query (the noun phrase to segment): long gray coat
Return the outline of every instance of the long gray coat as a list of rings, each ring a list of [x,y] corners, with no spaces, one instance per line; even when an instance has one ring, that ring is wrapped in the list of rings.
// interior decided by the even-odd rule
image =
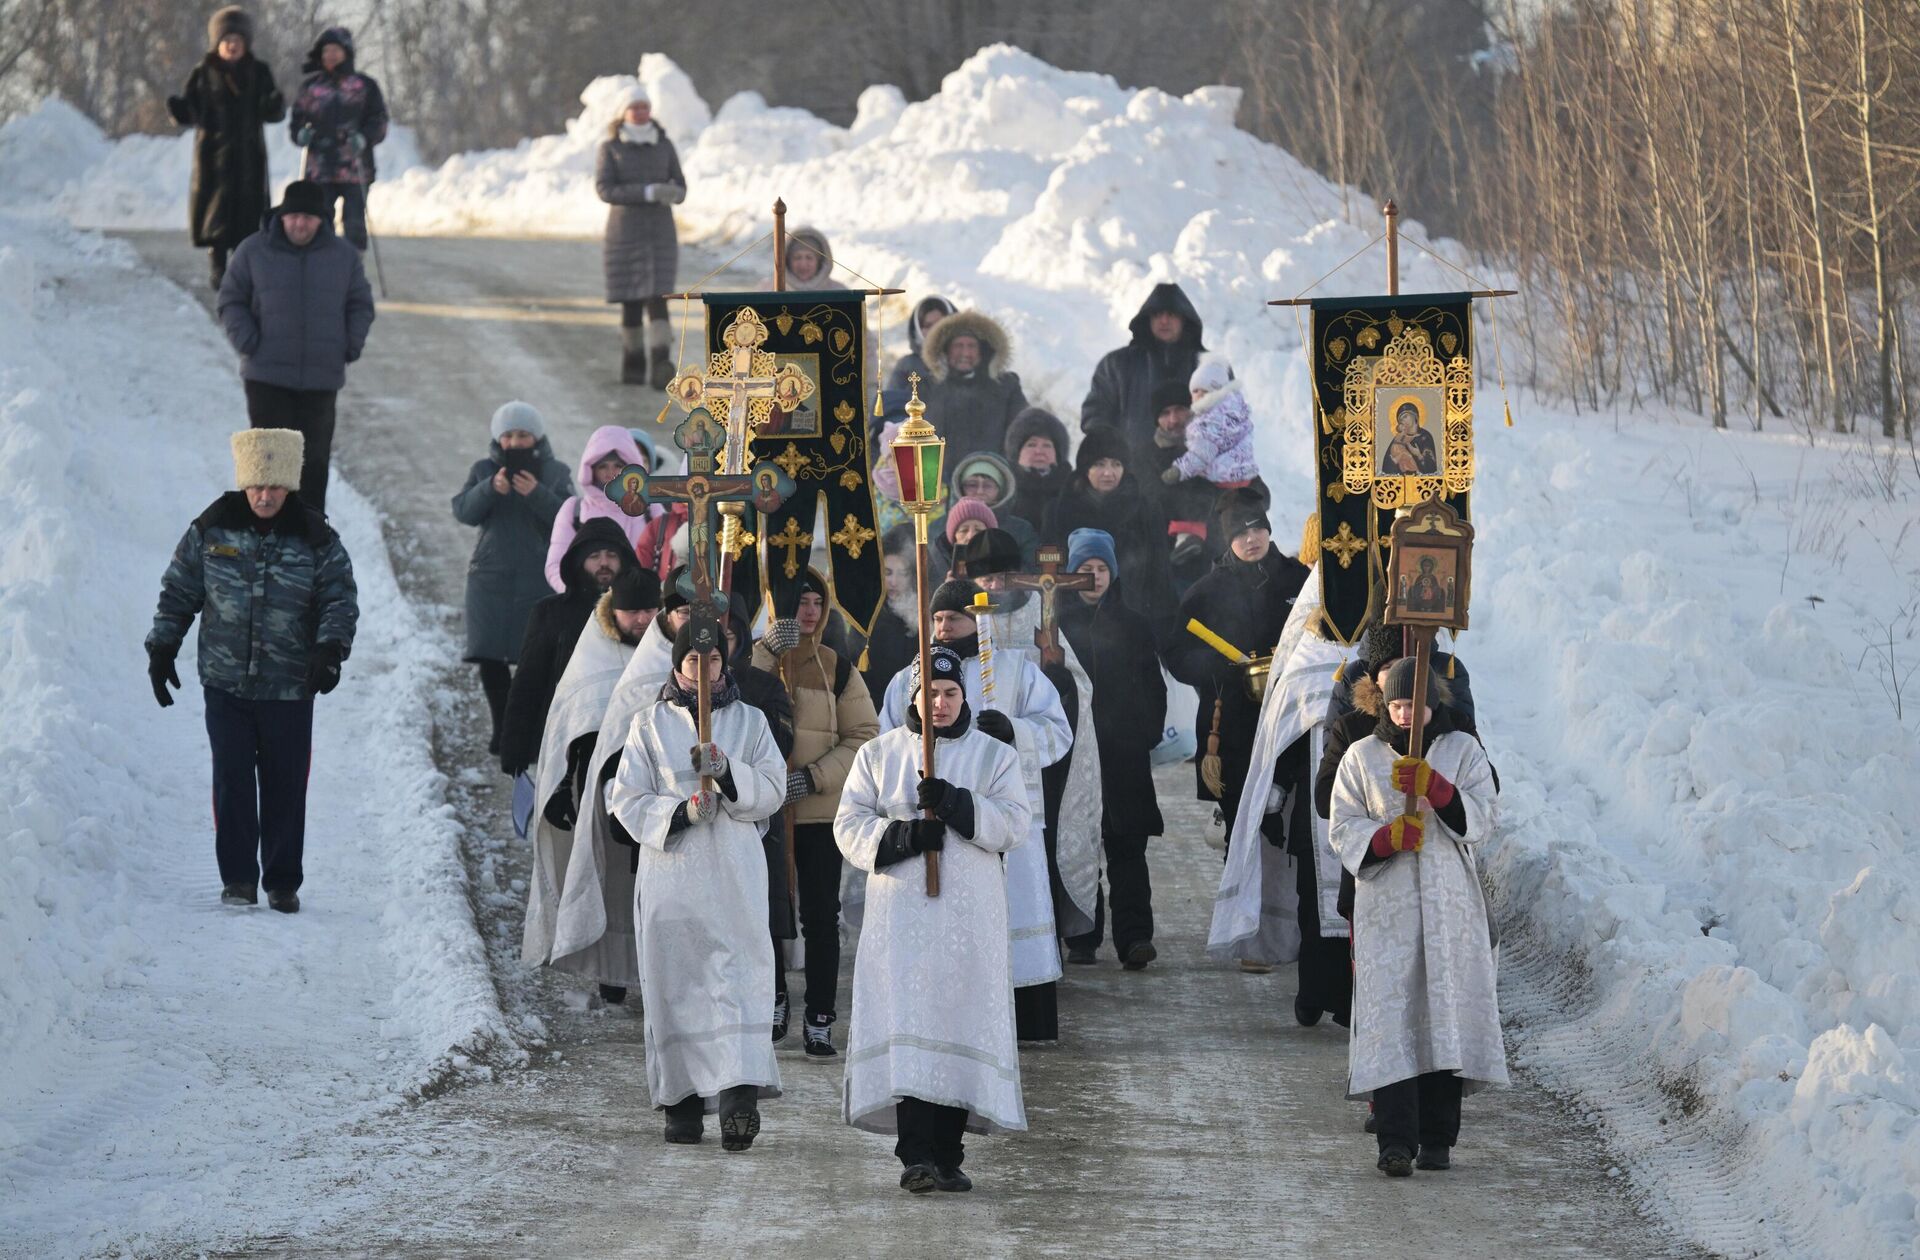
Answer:
[[[466,659],[516,662],[533,604],[551,593],[543,567],[553,521],[572,493],[572,470],[553,456],[544,436],[533,449],[539,458],[539,484],[525,497],[511,490],[504,497],[494,492],[490,481],[500,467],[501,452],[497,441],[491,445],[491,458],[474,462],[464,486],[452,499],[453,514],[461,523],[481,530],[469,564],[465,595]]]
[[[687,187],[676,150],[663,128],[654,144],[636,145],[620,139],[617,120],[608,139],[600,144],[597,156],[595,186],[597,195],[610,206],[604,237],[603,258],[607,302],[641,301],[673,290],[677,269],[677,237],[670,205],[645,201],[642,195],[647,184],[669,183]]]

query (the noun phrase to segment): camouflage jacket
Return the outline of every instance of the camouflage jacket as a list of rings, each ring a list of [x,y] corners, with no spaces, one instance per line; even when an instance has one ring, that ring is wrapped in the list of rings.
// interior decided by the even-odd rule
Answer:
[[[250,700],[298,700],[308,696],[307,675],[312,650],[319,641],[339,644],[343,658],[351,646],[358,615],[355,584],[348,554],[324,517],[303,507],[296,492],[265,530],[259,528],[242,492],[222,494],[185,532],[164,575],[156,615],[146,646],[178,649],[196,613],[201,615],[197,663],[202,684]]]

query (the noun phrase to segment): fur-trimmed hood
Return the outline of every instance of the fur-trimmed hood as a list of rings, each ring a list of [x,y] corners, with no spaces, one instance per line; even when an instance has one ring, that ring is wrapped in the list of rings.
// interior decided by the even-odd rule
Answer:
[[[610,640],[617,643],[622,641],[619,627],[614,617],[612,606],[613,591],[611,589],[601,594],[594,607],[592,618],[594,625]]]
[[[1242,399],[1244,404],[1241,380],[1231,379],[1221,388],[1213,391],[1191,404],[1191,415],[1195,420],[1227,403],[1231,399]]]
[[[981,367],[989,378],[997,378],[1010,367],[1011,359],[1011,339],[1003,326],[984,313],[970,310],[947,315],[925,337],[922,354],[935,381],[944,381],[948,376],[947,350],[953,339],[964,335],[974,337],[980,344],[982,353]]]
[[[1043,407],[1030,406],[1017,415],[1009,425],[1003,444],[1003,452],[1009,461],[1017,466],[1020,450],[1029,438],[1037,436],[1049,439],[1054,444],[1056,468],[1066,469],[1071,467],[1069,439],[1064,423]]]

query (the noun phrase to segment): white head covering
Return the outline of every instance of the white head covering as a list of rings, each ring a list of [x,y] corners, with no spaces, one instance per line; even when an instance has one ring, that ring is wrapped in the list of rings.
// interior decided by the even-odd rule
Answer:
[[[1233,377],[1229,362],[1225,358],[1216,356],[1204,360],[1196,367],[1189,380],[1189,390],[1203,390],[1208,393],[1214,393],[1224,388]]]

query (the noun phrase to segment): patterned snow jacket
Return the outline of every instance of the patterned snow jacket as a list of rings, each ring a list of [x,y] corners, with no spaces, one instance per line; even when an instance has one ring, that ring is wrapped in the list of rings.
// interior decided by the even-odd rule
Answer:
[[[303,506],[297,493],[289,495],[281,512],[269,521],[258,522],[241,491],[224,493],[186,530],[165,573],[155,619],[145,644],[177,650],[196,614],[202,617],[197,650],[201,683],[249,700],[299,700],[308,695],[307,674],[311,653],[318,642],[338,643],[344,657],[352,643],[358,616],[356,587],[349,557],[324,516]]]

